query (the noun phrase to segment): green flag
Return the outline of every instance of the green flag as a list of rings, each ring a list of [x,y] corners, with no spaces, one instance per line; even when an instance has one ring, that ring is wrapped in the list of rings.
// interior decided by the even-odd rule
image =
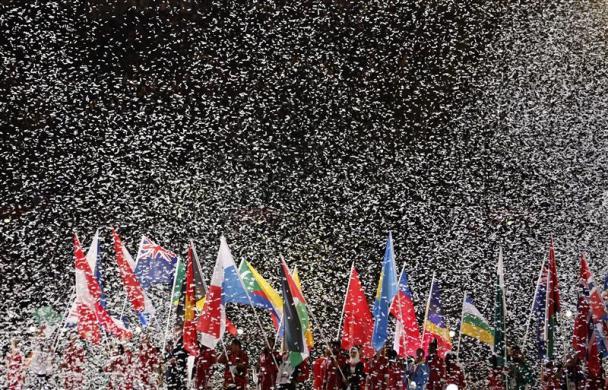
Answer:
[[[61,317],[59,313],[52,308],[52,307],[47,305],[36,309],[33,314],[34,321],[39,325],[45,324],[43,325],[51,326],[55,325],[61,321]]]
[[[175,281],[172,293],[172,302],[174,306],[178,306],[182,293],[182,286],[185,279],[185,265],[183,261],[178,257],[178,263],[176,269]]]
[[[496,357],[498,367],[503,367],[506,365],[507,359],[505,333],[505,313],[506,315],[505,300],[504,269],[503,264],[502,248],[500,247],[497,267],[496,286],[496,295],[494,319],[494,354]]]

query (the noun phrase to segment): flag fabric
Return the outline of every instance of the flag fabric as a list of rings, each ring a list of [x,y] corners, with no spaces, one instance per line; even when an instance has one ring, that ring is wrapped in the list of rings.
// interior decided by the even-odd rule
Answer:
[[[239,266],[239,274],[246,291],[247,291],[254,307],[265,309],[269,311],[276,326],[282,314],[282,310],[283,302],[279,294],[247,260],[242,260]]]
[[[596,286],[588,264],[584,256],[580,256],[580,282],[583,294],[587,302],[590,317],[592,332],[592,336],[595,344],[597,344],[597,351],[603,357],[608,357],[608,344],[606,334],[605,322],[608,317],[600,289]]]
[[[174,274],[178,258],[176,254],[166,249],[144,236],[141,241],[136,259],[136,265],[134,273],[142,287],[147,290],[154,285],[161,285],[172,286]]]
[[[95,234],[92,242],[87,252],[86,257],[87,261],[89,264],[100,287],[101,294],[100,299],[100,304],[105,308],[107,304],[106,301],[106,296],[104,290],[104,281],[102,272],[102,266],[101,259],[98,258],[98,253],[100,252],[99,235],[98,229]]]
[[[191,244],[188,250],[186,265],[186,277],[185,284],[184,307],[183,336],[183,345],[186,352],[191,356],[198,356],[199,352],[195,319],[195,308],[194,285],[193,249]]]
[[[493,346],[494,344],[494,331],[488,322],[475,306],[472,297],[467,293],[465,293],[465,299],[463,305],[462,313],[461,334],[475,339],[486,345]]]
[[[416,317],[416,313],[413,301],[413,295],[408,283],[408,275],[403,269],[399,279],[399,290],[391,305],[390,312],[396,319],[394,344],[393,348],[401,357],[416,356],[416,350],[420,348],[420,335],[418,322]]]
[[[308,317],[307,325],[304,331],[305,338],[308,348],[311,349],[314,345],[314,338],[312,330],[312,326],[311,319]],[[297,287],[300,291],[301,295],[304,296],[301,282],[297,266],[295,265],[291,275]]]
[[[155,310],[145,291],[139,282],[134,272],[136,266],[131,256],[122,242],[116,231],[112,229],[116,259],[125,291],[133,309],[135,311],[142,326],[146,327],[149,323],[150,319],[155,315]]]
[[[283,311],[284,343],[292,367],[297,367],[305,359],[309,356],[309,352],[305,337],[305,331],[309,325],[308,312],[306,306],[306,302],[299,288],[290,273],[284,260],[282,260],[280,269],[281,287],[283,298]]]
[[[75,233],[73,239],[75,263],[75,288],[76,294],[74,315],[77,320],[77,326],[80,337],[95,344],[99,343],[100,339],[100,324],[106,332],[122,339],[127,339],[131,337],[131,333],[123,327],[108,314],[101,304],[101,290],[96,278],[94,276],[89,263],[85,256],[78,238]]]
[[[379,282],[373,307],[374,324],[372,338],[372,346],[377,351],[383,347],[388,337],[388,320],[390,305],[398,290],[392,235],[389,231]]]
[[[546,259],[542,265],[540,277],[535,291],[532,312],[532,316],[534,323],[535,342],[537,350],[538,357],[541,361],[545,358],[546,352],[545,328],[546,312],[545,314],[547,293],[547,285],[548,265]]]
[[[186,274],[186,270],[185,263],[178,258],[177,262],[176,267],[175,281],[172,293],[172,303],[174,306],[178,306],[183,293],[183,285],[185,280]]]
[[[225,303],[224,299],[226,286],[225,281],[226,274],[225,269],[232,267],[236,271],[233,258],[225,238],[222,236],[220,240],[220,246],[210,285],[208,287],[207,294],[203,308],[197,323],[197,329],[200,334],[201,344],[211,348],[215,348],[216,344],[224,335],[226,328],[226,324]]]
[[[548,259],[547,276],[546,280],[547,288],[546,292],[545,327],[546,353],[546,357],[550,360],[554,360],[555,340],[555,333],[557,326],[557,316],[561,308],[558,281],[557,268],[554,250],[553,240],[551,240]]]
[[[441,299],[440,287],[439,283],[433,278],[429,295],[427,313],[424,324],[423,341],[423,347],[427,354],[429,345],[435,338],[437,341],[437,352],[440,357],[444,358],[447,352],[451,351],[452,345],[448,327],[443,314]]]
[[[574,321],[573,334],[571,343],[574,351],[581,361],[585,361],[586,359],[589,340],[591,333],[590,329],[593,329],[589,308],[586,297],[581,293],[578,298],[577,309],[577,314]]]
[[[196,307],[197,311],[202,312],[203,308],[207,294],[206,283],[202,267],[201,265],[193,242],[190,243],[192,250],[193,254],[194,288],[194,298],[196,303]]]
[[[507,362],[507,353],[505,331],[506,314],[504,272],[502,248],[500,248],[497,266],[495,299],[494,322],[494,344],[493,353],[496,358],[497,367],[505,367]]]
[[[365,358],[370,358],[374,356],[374,350],[371,344],[373,320],[369,306],[359,278],[357,270],[352,266],[348,286],[345,297],[342,327],[341,348],[348,351],[353,347],[359,347],[361,356]]]

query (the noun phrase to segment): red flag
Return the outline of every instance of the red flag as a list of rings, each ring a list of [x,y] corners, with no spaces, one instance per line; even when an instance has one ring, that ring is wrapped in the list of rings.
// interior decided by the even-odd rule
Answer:
[[[124,255],[123,248],[120,238],[113,228],[112,230],[114,241],[114,247],[116,255],[116,259],[127,296],[132,305],[134,310],[139,313],[145,311],[145,306],[143,290],[136,277],[133,271],[133,265],[129,264]]]
[[[344,305],[344,313],[341,346],[344,350],[348,350],[354,346],[360,347],[362,357],[373,357],[374,351],[371,342],[373,327],[373,319],[356,269],[352,266],[348,289],[346,293]]]
[[[560,312],[561,305],[560,298],[559,289],[559,285],[555,255],[553,240],[551,240],[548,260],[549,270],[550,277],[548,278],[547,295],[548,298],[547,303],[547,318],[551,318],[556,314]]]
[[[122,339],[126,339],[130,338],[132,334],[127,330],[116,324],[112,318],[101,304],[101,289],[96,278],[95,278],[76,234],[74,234],[73,239],[75,262],[76,284],[76,313],[78,317],[78,331],[81,338],[88,340],[95,344],[99,343],[100,338],[99,325],[102,325],[107,332],[116,336]]]
[[[197,333],[195,321],[195,307],[196,303],[195,298],[194,273],[193,266],[193,255],[192,246],[190,246],[188,250],[186,265],[186,281],[184,305],[183,339],[183,346],[187,353],[192,356],[198,356],[199,350],[197,339]]]
[[[584,296],[580,295],[578,299],[578,311],[575,320],[572,341],[572,346],[579,359],[583,362],[586,358],[587,346],[589,335],[590,323],[589,325],[590,319],[589,306]]]
[[[408,277],[406,272],[402,271],[399,281],[399,289],[397,294],[394,298],[390,308],[390,312],[396,319],[394,349],[400,356],[405,358],[409,356],[415,357],[417,349],[421,347],[419,329],[413,301],[413,295],[408,283]]]

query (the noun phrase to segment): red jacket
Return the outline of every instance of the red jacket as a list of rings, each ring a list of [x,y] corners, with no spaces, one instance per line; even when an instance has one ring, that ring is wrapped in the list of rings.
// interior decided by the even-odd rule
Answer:
[[[277,352],[270,352],[264,349],[260,355],[258,362],[259,368],[258,381],[260,390],[269,390],[274,388],[276,380],[278,370],[277,366],[282,360],[280,354]]]
[[[199,353],[195,360],[195,381],[196,389],[205,389],[209,388],[208,382],[210,378],[212,373],[212,369],[216,362],[216,354],[215,350],[209,348],[204,346],[200,346]]]
[[[346,359],[343,355],[336,356],[327,358],[324,363],[325,366],[323,384],[322,390],[337,390],[342,389],[343,385],[343,377],[341,371],[342,366],[346,363]]]
[[[325,376],[325,369],[326,371],[325,362],[328,359],[324,356],[320,356],[314,361],[312,366],[313,378],[313,382],[312,386],[313,390],[322,390],[323,386],[323,380]]]
[[[427,361],[427,363],[429,370],[429,378],[426,389],[429,390],[442,390],[444,382],[445,376],[445,363],[443,359],[437,355],[430,355]]]
[[[218,362],[225,365],[224,378],[224,386],[225,388],[231,385],[236,385],[236,390],[244,390],[247,388],[248,380],[248,356],[244,350],[241,350],[237,353],[228,352],[228,362],[224,353],[218,360]],[[235,368],[234,372],[230,372],[230,365]]]
[[[466,388],[466,383],[464,375],[460,367],[456,364],[451,364],[446,366],[445,379],[445,385],[452,384],[456,384],[460,390]]]
[[[394,362],[389,362],[388,365],[385,376],[386,380],[385,383],[386,385],[385,390],[403,390],[403,382],[404,372],[403,365],[398,360]]]
[[[386,385],[385,380],[387,374],[388,366],[388,359],[384,356],[375,356],[368,361],[367,368],[368,373],[366,383],[366,390],[384,390]]]

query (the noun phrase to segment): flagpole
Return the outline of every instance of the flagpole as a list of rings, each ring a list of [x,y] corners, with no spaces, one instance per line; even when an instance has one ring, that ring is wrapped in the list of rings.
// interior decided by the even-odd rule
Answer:
[[[461,341],[462,331],[462,327],[464,315],[464,307],[466,300],[467,295],[467,291],[465,291],[464,294],[463,299],[463,303],[461,313],[461,317],[459,331],[459,335],[457,345],[458,345],[456,354],[456,358],[457,364],[459,361],[459,357]]]
[[[424,348],[424,339],[426,332],[426,324],[428,316],[428,313],[430,305],[431,295],[434,284],[435,276],[435,272],[433,272],[431,284],[429,291],[426,308],[425,309],[425,313],[423,325],[423,331],[421,339],[421,343],[423,348]]]
[[[172,311],[173,301],[173,295],[175,288],[177,276],[177,273],[179,269],[180,263],[180,257],[177,258],[177,263],[175,268],[173,281],[171,290],[170,295],[169,304],[169,308],[167,318],[167,322],[165,327],[165,331],[163,337],[163,346],[162,350],[164,354],[165,346],[166,346],[167,334],[169,331],[170,320],[171,320],[173,309]]]
[[[530,322],[534,313],[534,309],[535,301],[539,291],[539,286],[542,276],[543,270],[547,259],[545,255],[542,262],[536,284],[536,286],[532,302],[530,309],[530,313],[527,319],[525,332],[523,341],[522,342],[522,347],[525,353],[526,348]]]
[[[346,302],[350,286],[350,283],[353,275],[354,265],[354,260],[352,263],[350,272],[345,293],[345,296],[343,305],[341,313],[339,325],[338,327],[336,339],[339,340],[344,317],[345,311]]]
[[[75,289],[75,285],[72,289],[72,293],[70,295],[68,299],[68,304],[66,309],[64,312],[62,323],[61,327],[58,329],[57,334],[54,338],[52,345],[52,352],[54,353],[56,350],[61,334],[63,331],[67,322],[69,316],[69,312],[71,308],[73,299],[75,298],[76,294]]]

